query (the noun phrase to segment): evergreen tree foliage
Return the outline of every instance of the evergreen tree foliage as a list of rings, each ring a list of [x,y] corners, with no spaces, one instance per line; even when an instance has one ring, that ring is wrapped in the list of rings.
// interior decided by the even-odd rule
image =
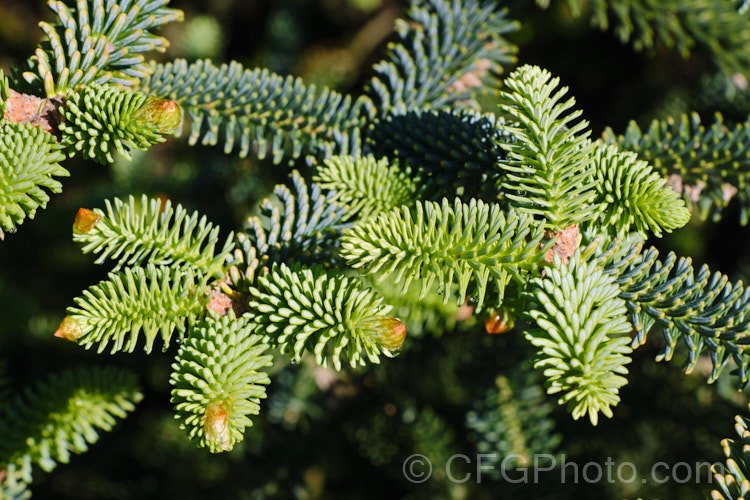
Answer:
[[[315,180],[321,188],[334,191],[332,200],[349,205],[349,213],[360,219],[365,219],[410,203],[419,198],[420,188],[417,180],[412,181],[408,167],[403,171],[396,165],[389,165],[386,158],[376,159],[372,155],[364,157],[335,156],[325,160],[317,169]]]
[[[32,465],[37,465],[45,471],[53,470],[60,463],[68,463],[71,453],[81,453],[98,440],[99,432],[111,430],[118,418],[124,418],[142,398],[133,373],[109,367],[85,367],[50,376],[28,388],[3,407],[1,417],[3,425],[0,434],[0,464],[7,473],[6,482],[11,478],[27,483],[31,482]]]
[[[137,267],[125,269],[118,273],[110,273],[108,279],[90,287],[75,299],[76,306],[68,309],[68,314],[61,324],[56,335],[78,343],[88,349],[97,344],[98,353],[103,352],[111,342],[111,354],[123,350],[130,352],[134,350],[142,332],[145,341],[144,350],[149,354],[158,335],[164,343],[163,350],[167,349],[174,332],[178,330],[180,339],[185,335],[186,321],[191,324],[203,311],[207,301],[201,280],[190,268],[155,266],[149,264],[146,268]]]
[[[718,113],[710,127],[703,126],[698,113],[672,118],[652,121],[647,130],[643,131],[636,123],[631,121],[622,135],[617,135],[609,128],[603,135],[604,141],[617,144],[620,148],[637,153],[640,158],[651,163],[663,173],[676,192],[680,193],[687,204],[703,218],[713,215],[714,219],[719,219],[730,200],[736,197],[740,205],[740,223],[746,225],[749,217],[750,193],[748,192],[746,166],[750,154],[747,121],[729,127]]]
[[[595,200],[600,206],[602,213],[602,226],[609,228],[617,228],[625,235],[632,228],[644,236],[651,232],[659,238],[662,234],[662,230],[669,232],[686,224],[690,218],[690,214],[673,190],[665,187],[666,181],[645,162],[638,159],[634,153],[618,151],[615,147],[598,149],[595,158],[597,185],[597,196]]]
[[[567,265],[563,265],[557,256],[546,277],[533,279],[529,297],[534,303],[528,314],[539,326],[526,332],[526,339],[540,350],[534,360],[534,368],[542,370],[547,379],[547,393],[560,395],[558,403],[567,405],[575,420],[587,414],[593,425],[597,425],[599,413],[612,417],[612,409],[619,401],[618,390],[627,383],[626,375],[631,351],[627,334],[632,329],[626,318],[625,302],[618,298],[619,290],[612,277],[607,277],[601,269],[597,269],[595,262],[582,263],[578,253]]]
[[[333,192],[324,193],[320,185],[312,183],[309,188],[304,178],[296,171],[292,171],[291,178],[294,191],[283,185],[276,185],[273,200],[265,199],[261,202],[259,215],[249,217],[246,221],[246,229],[241,236],[240,243],[246,238],[251,246],[245,245],[242,247],[250,249],[267,269],[273,263],[296,261],[303,263],[324,262],[329,259],[342,229],[346,226],[350,208],[336,200],[337,195]]]
[[[197,272],[211,274],[211,270],[222,267],[224,256],[232,249],[231,234],[221,250],[217,251],[219,229],[196,212],[190,214],[181,204],[173,207],[170,200],[163,201],[157,198],[149,199],[144,194],[138,203],[132,195],[126,202],[119,199],[105,200],[106,214],[101,210],[80,209],[74,224],[73,239],[82,244],[82,252],[100,254],[95,263],[100,264],[109,259],[118,261],[112,271],[117,271],[124,266],[141,266],[144,262],[160,266],[189,266]]]
[[[149,77],[142,80],[138,88],[142,92],[170,99],[180,104],[190,122],[189,144],[195,144],[200,140],[203,145],[215,145],[223,141],[225,154],[232,152],[238,140],[239,157],[246,157],[252,150],[261,160],[269,154],[277,164],[284,158],[298,158],[303,152],[327,154],[337,151],[350,151],[359,142],[357,129],[372,112],[372,103],[366,98],[353,99],[330,90],[305,85],[300,79],[279,76],[264,69],[250,70],[235,62],[216,67],[208,59],[190,64],[183,59],[168,63],[152,65]]]
[[[249,298],[251,287],[255,284],[257,276],[268,272],[274,263],[295,262],[303,264],[323,263],[331,261],[341,230],[351,224],[346,223],[350,210],[348,206],[335,200],[337,196],[333,191],[324,193],[319,185],[313,182],[308,189],[307,181],[296,170],[291,175],[294,192],[287,186],[280,184],[275,187],[272,199],[266,198],[261,201],[258,215],[252,215],[246,219],[245,229],[237,234],[234,251],[226,255],[228,270],[233,291]]]
[[[13,500],[26,500],[31,498],[31,493],[25,483],[15,480],[15,478],[10,478],[5,482],[0,484],[0,494],[4,499]]]
[[[710,492],[710,499],[715,500],[738,500],[747,496],[750,492],[750,481],[748,477],[750,473],[748,457],[748,444],[750,444],[750,432],[748,431],[749,419],[738,415],[735,420],[735,430],[739,439],[725,439],[721,442],[726,459],[725,463],[712,466],[714,480],[718,487]]]
[[[253,298],[250,304],[253,321],[265,328],[265,341],[274,346],[279,346],[281,352],[291,354],[293,360],[299,360],[305,350],[309,350],[315,354],[316,361],[323,366],[327,366],[329,358],[336,370],[340,370],[342,355],[352,365],[365,365],[365,358],[373,363],[378,363],[380,354],[390,357],[397,353],[403,343],[405,330],[400,322],[386,315],[391,307],[381,304],[382,300],[369,290],[362,287],[355,279],[328,274],[318,268],[306,269],[292,269],[283,264],[266,275],[259,277],[257,288],[252,290]]]
[[[90,158],[99,163],[112,163],[114,159],[112,153],[116,151],[127,159],[132,159],[129,150],[134,149],[146,150],[154,144],[164,141],[163,135],[172,132],[180,122],[180,109],[171,101],[152,97],[113,86],[88,85],[79,92],[70,93],[60,111],[64,120],[59,127],[62,134],[62,143],[83,152],[84,158]]]
[[[468,110],[414,110],[384,118],[372,126],[368,138],[368,144],[375,153],[404,161],[413,167],[426,184],[427,194],[451,192],[455,190],[465,197],[469,197],[487,194],[488,200],[497,196],[496,185],[502,175],[500,166],[506,155],[500,144],[513,138],[503,127],[503,118]]]
[[[45,208],[49,200],[48,192],[59,193],[62,189],[62,183],[54,177],[67,177],[70,173],[59,164],[65,157],[53,135],[31,125],[0,122],[0,211],[0,239],[4,238],[5,232],[15,232],[18,226],[27,218],[33,219],[38,209]]]
[[[35,90],[42,88],[48,97],[64,94],[68,89],[87,84],[117,84],[131,87],[150,72],[143,53],[155,50],[163,52],[168,44],[165,38],[152,34],[149,30],[183,18],[182,11],[165,7],[169,0],[76,0],[75,4],[56,0],[49,0],[48,5],[57,18],[52,23],[40,22],[45,38],[27,64],[27,70],[16,77],[17,81],[24,80]]]
[[[742,282],[732,283],[726,275],[718,272],[711,273],[705,264],[696,273],[689,258],[677,258],[674,253],[669,253],[664,261],[658,261],[658,251],[652,247],[642,253],[642,244],[637,243],[622,249],[618,256],[616,242],[599,258],[605,266],[607,273],[613,275],[621,291],[620,296],[625,302],[635,334],[634,345],[644,344],[648,331],[661,332],[665,342],[658,360],[671,360],[679,341],[687,348],[686,372],[690,372],[695,367],[701,353],[707,352],[712,365],[710,381],[715,381],[731,358],[735,363],[740,386],[744,386],[748,380],[748,354],[743,340],[750,325],[750,318],[747,314],[749,296]]]
[[[262,336],[253,333],[254,323],[239,320],[231,313],[223,317],[194,324],[187,339],[181,346],[173,367],[170,383],[174,386],[172,397],[176,412],[175,418],[181,421],[181,428],[186,429],[191,439],[198,440],[199,446],[206,447],[213,452],[230,451],[235,443],[242,440],[245,428],[253,425],[247,415],[257,415],[260,409],[259,400],[266,397],[265,387],[270,381],[267,374],[259,370],[271,364],[272,356],[263,354],[269,346],[262,342]]]
[[[632,41],[635,50],[652,49],[657,43],[676,48],[686,58],[697,44],[708,52],[719,67],[727,72],[746,71],[748,66],[747,49],[750,44],[750,31],[747,27],[748,11],[737,2],[727,1],[693,0],[684,1],[672,0],[653,2],[645,0],[594,0],[587,2],[580,0],[565,0],[573,15],[578,16],[586,12],[592,25],[604,30],[612,26],[619,39],[624,42]],[[537,4],[545,8],[550,4],[550,0],[537,0]]]
[[[454,330],[460,322],[471,323],[475,316],[467,316],[470,311],[470,306],[458,305],[452,301],[444,302],[444,294],[438,293],[437,287],[433,285],[426,294],[422,294],[421,285],[414,281],[405,291],[402,285],[390,278],[380,283],[374,283],[371,278],[365,282],[374,288],[387,304],[393,306],[391,314],[403,321],[410,338],[419,337],[425,334],[431,334],[437,336]]]
[[[246,221],[221,243],[219,224],[164,195],[135,197],[98,187],[87,192],[89,199],[109,194],[103,209],[80,209],[73,223],[73,240],[99,264],[111,264],[109,275],[77,297],[53,335],[101,353],[134,352],[141,339],[148,356],[160,337],[177,424],[194,444],[215,454],[242,447],[254,454],[277,436],[274,425],[283,421],[295,440],[319,435],[314,419],[338,426],[349,450],[403,484],[402,454],[422,453],[437,464],[466,442],[453,429],[468,429],[477,452],[513,458],[517,466],[534,455],[563,452],[554,411],[597,424],[600,416],[613,417],[632,367],[643,363],[636,351],[651,334],[660,360],[670,360],[683,343],[688,373],[706,356],[710,383],[732,362],[741,386],[747,384],[750,295],[742,283],[670,252],[664,260],[643,241],[682,229],[693,210],[716,217],[737,197],[743,225],[750,217],[747,178],[747,122],[725,124],[721,115],[707,128],[695,114],[654,121],[645,132],[632,121],[621,137],[608,128],[600,140],[591,139],[588,123],[560,79],[539,66],[524,65],[504,75],[516,63],[516,47],[505,37],[520,27],[507,10],[488,0],[411,0],[381,60],[372,67],[365,87],[350,94],[266,69],[209,60],[146,61],[146,52],[166,50],[167,40],[151,31],[183,16],[164,0],[49,0],[53,18],[40,24],[45,37],[32,57],[0,82],[0,240],[45,207],[70,173],[60,163],[75,158],[105,165],[140,159],[134,154],[185,132],[187,145],[222,146],[201,152],[255,158],[226,167],[233,193],[224,218]],[[34,463],[46,472],[86,449],[142,399],[132,374],[111,367],[68,370],[14,396],[0,363],[0,498],[26,498]],[[676,1],[567,0],[574,16],[586,12],[603,29],[613,19],[619,36],[639,48],[674,45],[684,56],[700,44],[725,71],[746,72],[750,42],[746,5],[704,0]],[[339,420],[346,411],[357,411],[362,394],[400,368],[393,359],[404,350],[417,360],[378,411],[368,410],[354,422]],[[727,470],[717,474],[713,498],[739,498],[749,490],[743,444],[726,440]],[[255,171],[286,161],[297,168],[248,214],[229,213],[233,208],[253,206],[261,186]],[[429,494],[470,498],[479,484],[459,490],[445,469],[436,473]],[[221,167],[207,160],[200,178],[210,198]],[[170,156],[170,183],[194,174]],[[421,355],[436,345],[445,350],[434,365]],[[489,369],[482,357],[500,346],[504,351]],[[24,291],[0,288],[2,304]],[[740,440],[747,439],[747,418],[737,418]],[[268,390],[272,402],[268,419],[260,409]],[[153,379],[165,374],[149,365],[144,374]],[[283,369],[285,360],[305,369]],[[301,371],[304,383],[287,380]]]
[[[561,435],[554,430],[555,422],[549,417],[553,407],[544,397],[544,388],[539,384],[535,373],[523,370],[508,377],[500,375],[496,378],[494,387],[487,390],[484,398],[475,402],[473,409],[466,414],[466,427],[472,431],[477,452],[488,455],[495,476],[499,477],[500,467],[509,467],[526,466],[532,463],[535,455],[541,454],[554,456],[561,441]]]
[[[501,144],[510,157],[501,165],[506,174],[502,183],[502,187],[511,205],[520,208],[524,211],[544,218],[551,229],[560,229],[585,221],[595,213],[593,202],[594,165],[592,151],[596,145],[587,139],[586,120],[577,121],[581,114],[580,110],[568,112],[576,102],[572,98],[560,103],[567,92],[567,88],[557,89],[560,80],[538,67],[524,66],[514,71],[504,82],[508,90],[502,93],[502,111],[511,117],[519,125],[509,125],[509,130],[517,140]]]
[[[457,198],[452,207],[446,198],[441,204],[430,202],[416,203],[414,214],[406,207],[381,214],[377,219],[363,222],[356,226],[343,237],[341,255],[355,268],[366,267],[367,273],[380,275],[382,279],[393,274],[396,282],[402,282],[405,290],[414,279],[421,281],[421,297],[437,279],[438,290],[443,293],[447,302],[454,281],[458,286],[456,303],[463,303],[468,296],[474,296],[477,306],[483,303],[488,284],[492,283],[502,300],[504,289],[512,277],[522,282],[521,271],[539,261],[544,254],[540,246],[543,235],[541,228],[533,228],[531,216],[513,211],[506,215],[497,204],[487,204],[478,199],[464,204]]]
[[[507,19],[504,12],[498,11],[494,3],[478,0],[427,0],[426,2],[412,3],[403,20],[398,20],[395,29],[399,41],[391,44],[385,60],[375,65],[376,76],[371,80],[368,94],[372,95],[381,113],[398,115],[413,109],[446,107],[465,100],[496,83],[498,74],[502,72],[503,66],[515,63],[516,47],[502,37],[506,34],[514,31],[519,27],[515,21]]]

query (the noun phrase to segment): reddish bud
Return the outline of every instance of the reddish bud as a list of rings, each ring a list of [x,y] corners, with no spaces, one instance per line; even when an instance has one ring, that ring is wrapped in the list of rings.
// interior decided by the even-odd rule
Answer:
[[[174,101],[155,97],[151,97],[146,102],[134,115],[135,119],[153,124],[159,133],[164,134],[172,133],[181,123],[181,110],[178,104]]]
[[[82,333],[76,320],[71,316],[66,316],[60,324],[54,334],[55,337],[62,338],[69,341],[76,342],[81,337]]]
[[[222,450],[227,451],[231,449],[230,438],[230,433],[227,420],[229,415],[221,403],[210,403],[207,407],[203,418],[205,429],[206,440],[219,446]]]
[[[500,311],[493,309],[485,321],[485,326],[487,334],[499,334],[512,329],[514,326],[514,318],[507,309],[503,309]]]
[[[396,318],[386,316],[380,319],[380,323],[377,334],[382,346],[393,353],[398,352],[401,348],[404,342],[406,335],[406,329],[404,324]]]
[[[73,226],[73,232],[76,234],[84,234],[89,232],[104,216],[86,208],[80,208],[75,218]]]

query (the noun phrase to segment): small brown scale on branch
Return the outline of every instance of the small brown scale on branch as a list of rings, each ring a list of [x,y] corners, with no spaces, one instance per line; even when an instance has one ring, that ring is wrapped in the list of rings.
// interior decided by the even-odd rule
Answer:
[[[231,308],[238,319],[240,317],[249,310],[249,297],[235,290],[232,285],[232,278],[228,276],[215,284],[209,292],[209,300],[206,308],[215,311],[219,316],[226,316]]]
[[[707,184],[703,181],[699,181],[694,184],[685,184],[681,175],[677,174],[671,174],[667,179],[667,186],[671,187],[675,192],[688,198],[691,202],[696,203],[700,200],[701,194]],[[722,183],[722,198],[725,203],[727,203],[738,193],[738,189],[730,183]]]
[[[58,110],[63,103],[63,97],[57,97],[46,99],[31,95],[19,93],[12,89],[9,89],[9,96],[5,103],[4,119],[16,123],[28,123],[34,126],[40,126],[46,131],[60,138],[59,125],[62,121],[62,116]]]
[[[545,231],[545,236],[548,240],[555,238],[555,242],[552,247],[548,249],[545,255],[544,260],[549,263],[554,263],[554,255],[558,255],[564,264],[568,264],[569,260],[574,254],[576,250],[580,245],[582,237],[579,231],[578,226],[574,224],[563,229],[555,233],[551,231]]]
[[[487,73],[491,68],[491,63],[489,59],[477,59],[475,67],[455,80],[447,90],[448,93],[463,93],[472,88],[480,87],[482,84],[482,80]]]

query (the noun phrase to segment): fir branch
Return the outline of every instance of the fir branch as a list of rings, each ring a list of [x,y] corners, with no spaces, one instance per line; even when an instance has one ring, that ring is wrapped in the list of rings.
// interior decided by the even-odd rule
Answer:
[[[471,431],[471,436],[476,442],[476,451],[489,458],[500,473],[500,466],[523,466],[531,464],[535,455],[544,454],[550,456],[556,452],[562,437],[559,433],[555,432],[555,424],[550,415],[554,408],[553,404],[546,400],[544,389],[539,382],[537,373],[526,366],[515,367],[509,376],[499,375],[495,380],[495,386],[487,390],[483,398],[474,403],[474,408],[465,414],[466,428]]]
[[[392,307],[382,304],[382,298],[376,296],[371,290],[362,288],[356,279],[328,274],[319,267],[311,269],[299,268],[291,269],[283,264],[275,267],[268,273],[258,278],[256,288],[251,289],[253,299],[250,304],[253,320],[265,333],[264,341],[279,347],[282,353],[289,353],[294,360],[299,360],[305,351],[313,351],[318,365],[327,366],[329,358],[336,370],[341,370],[341,356],[345,357],[352,366],[365,365],[365,358],[374,363],[378,363],[380,354],[390,357],[399,351],[404,340],[405,330],[401,322],[386,315]]]
[[[726,275],[717,272],[711,273],[705,264],[696,274],[689,258],[678,258],[671,252],[664,261],[657,260],[658,252],[654,247],[641,254],[641,244],[634,244],[619,255],[613,251],[617,245],[616,241],[608,251],[597,258],[621,289],[620,296],[625,302],[636,334],[633,345],[644,344],[647,333],[653,330],[663,335],[665,346],[656,361],[671,360],[678,342],[682,342],[687,348],[688,357],[685,368],[688,373],[694,368],[701,353],[707,352],[714,366],[708,382],[715,381],[729,360],[733,360],[738,367],[737,374],[741,387],[747,383],[749,375],[750,355],[747,351],[747,336],[750,331],[750,292],[739,282],[732,284]]]
[[[373,278],[368,277],[365,281],[367,285],[372,287],[378,295],[383,297],[385,302],[392,306],[391,314],[404,322],[407,331],[412,339],[427,334],[439,336],[445,333],[454,331],[458,322],[471,313],[471,307],[466,305],[458,305],[452,302],[445,303],[444,294],[438,293],[434,285],[423,297],[421,291],[421,285],[414,281],[406,290],[392,279],[388,279],[380,283],[375,283]]]
[[[418,198],[421,190],[417,180],[412,181],[408,167],[403,172],[397,163],[390,166],[386,158],[377,159],[371,155],[364,157],[334,156],[323,161],[323,165],[318,166],[314,180],[321,188],[333,191],[333,196],[329,199],[349,206],[349,214],[360,220],[367,219],[380,213],[412,203]]]
[[[437,278],[438,291],[448,300],[454,279],[458,286],[456,304],[462,304],[470,294],[475,298],[477,306],[482,306],[487,286],[491,281],[499,294],[498,301],[502,301],[504,288],[512,276],[521,281],[521,270],[530,268],[543,257],[548,245],[541,249],[543,231],[540,226],[534,227],[532,216],[513,211],[506,215],[497,204],[489,204],[473,199],[467,204],[456,199],[452,208],[446,198],[441,204],[430,202],[417,202],[413,213],[406,207],[381,214],[376,218],[357,224],[342,237],[341,254],[354,268],[365,267],[368,274],[379,274],[379,283],[391,274],[406,289],[414,279],[422,283],[422,297]]]
[[[67,464],[71,453],[81,453],[98,440],[99,432],[112,430],[117,418],[123,418],[135,408],[134,404],[142,399],[134,374],[120,369],[109,367],[85,367],[53,375],[27,389],[10,403],[3,407],[0,418],[3,424],[0,428],[0,468],[6,468],[8,476],[16,476],[26,483],[31,482],[32,464],[36,464],[46,471],[54,469],[58,462]]]
[[[498,198],[497,186],[503,173],[497,165],[506,159],[506,153],[501,147],[501,143],[513,140],[513,136],[505,129],[503,119],[490,114],[482,114],[471,111],[425,111],[415,110],[399,115],[388,116],[374,123],[368,133],[368,147],[377,154],[398,160],[401,164],[411,166],[415,172],[427,184],[426,189],[433,197],[454,196],[457,192],[464,198],[481,196],[489,200]]]
[[[247,218],[245,231],[237,235],[237,250],[228,258],[228,265],[238,268],[237,279],[233,279],[234,286],[242,292],[247,292],[258,274],[267,272],[274,263],[287,263],[293,261],[304,263],[326,263],[332,260],[331,252],[337,243],[341,230],[348,225],[344,221],[349,217],[349,208],[334,201],[335,193],[323,194],[319,184],[312,183],[309,189],[304,179],[296,170],[291,175],[294,191],[283,185],[277,185],[274,190],[275,201],[264,199],[260,206],[260,215]]]
[[[395,30],[399,41],[390,44],[387,59],[375,65],[375,73],[366,92],[372,95],[382,115],[401,114],[409,110],[430,107],[435,108],[448,107],[498,87],[497,77],[503,70],[503,65],[514,65],[516,48],[503,36],[518,29],[518,23],[506,18],[506,11],[497,11],[494,3],[480,0],[428,0],[412,2],[404,20],[397,20]]]
[[[28,485],[12,476],[2,479],[0,477],[0,497],[4,500],[27,500],[31,498],[31,491],[28,490]],[[0,471],[0,474],[7,474],[7,471]]]
[[[615,146],[597,148],[595,159],[597,195],[595,203],[599,205],[602,215],[600,224],[616,234],[625,235],[633,228],[645,237],[649,231],[660,238],[662,231],[669,232],[686,224],[690,217],[690,213],[685,207],[684,203],[672,189],[665,186],[666,181],[645,162],[638,160],[635,154],[627,152],[619,152]]]
[[[630,362],[629,336],[621,336],[630,332],[631,328],[627,321],[625,302],[617,296],[620,292],[612,277],[608,276],[593,262],[582,262],[578,252],[566,266],[556,255],[554,267],[547,269],[548,277],[532,279],[530,289],[527,293],[530,307],[526,313],[538,326],[525,332],[526,339],[539,350],[534,359],[534,368],[542,370],[547,379],[547,393],[560,395],[557,404],[565,404],[575,420],[587,414],[592,424],[596,426],[600,412],[611,419],[612,409],[619,401],[618,389],[627,384],[625,365]]]
[[[613,18],[614,32],[622,42],[631,41],[636,50],[652,49],[659,42],[669,47],[675,47],[683,57],[688,57],[696,45],[700,46],[711,55],[711,59],[726,73],[745,72],[750,64],[748,49],[750,45],[750,30],[748,26],[748,13],[738,9],[732,1],[699,0],[589,0],[565,0],[574,16],[581,16],[584,4],[588,7],[585,11],[590,12],[591,24],[603,30],[607,30]],[[537,4],[546,7],[551,0],[537,0]]]
[[[584,120],[576,121],[582,115],[580,110],[569,112],[576,102],[573,98],[560,103],[567,92],[567,87],[557,90],[560,81],[545,70],[527,65],[515,70],[504,82],[506,90],[501,93],[501,111],[519,123],[508,127],[508,131],[515,136],[515,142],[501,142],[501,147],[507,151],[509,159],[499,165],[507,174],[501,185],[511,205],[530,213],[545,218],[550,229],[558,230],[593,218],[596,213],[592,204],[596,186],[594,174],[593,154],[594,144],[586,138],[590,132],[585,130],[588,123]]]
[[[272,356],[264,354],[268,347],[262,340],[262,335],[253,334],[254,324],[244,319],[237,319],[231,313],[221,318],[213,318],[193,326],[188,337],[181,346],[174,364],[169,383],[173,385],[171,402],[175,404],[176,417],[180,422],[180,428],[186,430],[191,440],[197,440],[200,447],[207,447],[213,453],[231,450],[236,443],[242,440],[245,428],[253,425],[248,415],[258,415],[260,408],[260,400],[266,397],[265,385],[270,383],[269,376],[262,369],[272,364]]]
[[[45,189],[53,193],[60,193],[63,185],[54,177],[67,177],[70,173],[58,163],[66,158],[54,136],[37,127],[26,124],[19,124],[2,121],[0,125],[0,240],[4,238],[5,232],[15,232],[17,228],[27,217],[33,219],[38,208],[45,209],[50,197]]]
[[[156,265],[190,266],[196,274],[211,276],[220,271],[225,257],[233,248],[232,235],[228,237],[222,249],[215,256],[219,229],[196,212],[189,215],[187,210],[179,204],[174,208],[169,200],[150,199],[144,194],[138,204],[132,195],[126,203],[117,197],[111,202],[105,199],[106,211],[82,209],[78,212],[73,228],[73,240],[82,244],[82,252],[100,254],[95,263],[100,264],[109,258],[117,262],[112,271],[117,271],[124,266],[141,266],[144,262]]]
[[[353,99],[324,88],[319,90],[313,85],[305,86],[300,79],[279,76],[264,69],[250,70],[235,62],[217,67],[207,60],[190,64],[181,59],[169,63],[152,65],[153,74],[142,81],[139,90],[146,93],[175,100],[184,108],[190,121],[189,144],[194,145],[200,140],[203,145],[214,145],[222,140],[226,154],[234,151],[236,139],[239,139],[239,157],[246,157],[253,147],[258,157],[264,159],[269,152],[276,164],[284,158],[294,159],[305,153],[326,156],[339,152],[356,152],[359,147],[359,129],[372,114],[372,103],[366,98]]]
[[[205,296],[205,287],[191,269],[156,267],[149,264],[145,269],[140,267],[126,268],[119,273],[110,273],[108,279],[90,287],[75,299],[77,307],[68,307],[69,315],[64,319],[55,335],[78,343],[88,349],[98,343],[97,352],[102,353],[111,341],[111,354],[123,350],[130,352],[134,350],[141,333],[145,338],[144,351],[150,353],[157,335],[161,336],[165,351],[175,330],[183,337],[186,329],[185,322],[192,324],[204,310],[203,306],[207,300]]]
[[[678,119],[654,120],[646,131],[642,131],[636,123],[631,121],[623,135],[617,135],[610,129],[604,130],[603,141],[610,143],[616,143],[621,150],[633,151],[642,159],[653,165],[669,178],[669,184],[681,195],[689,207],[697,211],[703,219],[713,213],[714,219],[720,219],[723,209],[736,194],[739,201],[741,224],[746,225],[750,217],[750,186],[747,181],[750,173],[748,162],[750,155],[750,119],[731,128],[726,126],[721,115],[716,113],[714,121],[708,128],[702,124],[698,114],[683,114]]]
[[[53,23],[41,22],[40,26],[46,35],[46,40],[39,46],[27,65],[27,70],[17,77],[20,83],[22,77],[38,94],[42,87],[48,97],[65,94],[68,90],[87,84],[117,84],[131,87],[149,74],[151,68],[145,61],[144,53],[152,51],[163,52],[168,45],[167,39],[152,34],[149,30],[183,18],[182,11],[165,7],[170,0],[76,0],[75,5],[59,0],[49,0],[48,5],[58,18]]]
[[[70,91],[60,111],[64,120],[59,126],[63,144],[83,153],[84,158],[90,158],[101,164],[114,162],[112,154],[116,151],[125,158],[131,159],[129,149],[147,150],[150,146],[165,140],[164,135],[171,133],[180,124],[181,116],[180,108],[172,101],[148,96],[142,93],[129,91],[118,86],[109,86],[89,85],[78,91]]]
[[[361,457],[380,469],[393,471],[397,478],[403,463],[402,457],[417,453],[432,463],[437,463],[441,457],[457,456],[458,450],[456,437],[452,427],[446,418],[429,406],[419,406],[411,397],[399,404],[394,415],[379,411],[370,411],[357,420],[348,420],[342,430]],[[431,478],[431,484],[435,483],[447,485],[454,484],[449,473],[439,470]],[[431,498],[444,496],[432,493]],[[451,491],[449,486],[443,491]]]
[[[712,465],[713,478],[719,489],[712,490],[709,494],[711,500],[742,500],[750,495],[750,458],[747,452],[750,447],[750,419],[737,414],[735,418],[735,430],[739,439],[725,439],[721,442],[726,459],[725,464],[716,464]]]

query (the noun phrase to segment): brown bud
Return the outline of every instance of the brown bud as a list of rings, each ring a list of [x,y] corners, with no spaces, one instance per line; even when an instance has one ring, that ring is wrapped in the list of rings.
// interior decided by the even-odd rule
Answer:
[[[211,310],[215,311],[219,316],[226,316],[233,305],[231,298],[220,290],[215,289],[210,292],[210,298],[206,307]]]
[[[137,120],[150,123],[156,126],[159,133],[164,134],[172,133],[181,123],[181,110],[179,105],[174,101],[155,97],[151,97],[146,102],[133,116]]]
[[[508,310],[504,308],[500,310],[492,309],[485,321],[485,326],[487,334],[499,334],[512,329],[515,323],[514,318]]]
[[[66,316],[60,324],[54,334],[55,337],[62,338],[69,341],[76,342],[83,335],[76,320],[71,316]]]
[[[396,318],[386,316],[380,319],[380,324],[377,331],[377,334],[382,346],[389,351],[395,353],[399,351],[403,345],[406,335],[406,329],[404,324]]]
[[[231,449],[230,438],[230,433],[228,425],[228,414],[221,402],[217,403],[210,403],[207,407],[203,418],[205,429],[206,440],[219,446],[222,450],[227,451]]]
[[[76,234],[84,234],[89,232],[104,216],[86,208],[80,208],[75,218],[73,226],[73,232]]]
[[[555,242],[552,247],[547,250],[544,260],[549,263],[554,262],[554,256],[558,255],[562,263],[568,264],[569,258],[574,255],[576,250],[580,245],[582,238],[577,225],[571,225],[555,233],[549,231],[545,231],[545,236],[549,239],[555,238]]]

